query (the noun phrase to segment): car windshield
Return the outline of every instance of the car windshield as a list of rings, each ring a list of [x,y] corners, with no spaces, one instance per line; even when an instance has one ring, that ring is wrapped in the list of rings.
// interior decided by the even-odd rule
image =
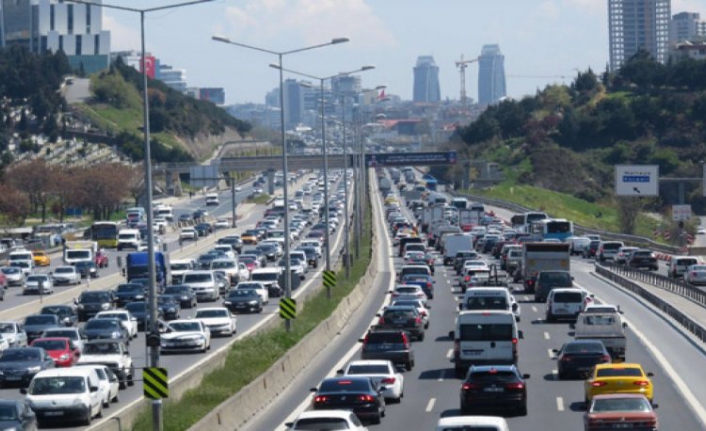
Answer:
[[[596,399],[592,406],[592,412],[648,412],[652,410],[647,400],[642,398],[612,398],[608,399]]]
[[[71,310],[68,306],[46,306],[41,309],[41,314],[70,314]]]
[[[86,391],[85,379],[83,377],[73,376],[63,376],[59,377],[43,377],[33,379],[29,391],[30,395],[48,395],[71,394],[80,394]]]
[[[369,380],[360,378],[355,378],[353,379],[327,379],[322,382],[319,391],[320,393],[331,392],[353,392],[368,391],[370,388]]]
[[[236,288],[238,289],[233,290],[228,294],[228,298],[240,298],[259,297],[258,293],[254,290],[250,289]]]
[[[212,262],[212,269],[230,268],[234,268],[237,266],[236,265],[234,261],[219,261],[217,260]]]
[[[73,330],[49,330],[45,331],[44,336],[49,337],[68,338],[74,340],[78,339],[79,337],[77,332]]]
[[[96,318],[101,319],[116,319],[125,321],[129,319],[126,313],[102,313],[98,315],[97,314]]]
[[[294,430],[302,430],[321,431],[323,430],[328,431],[349,430],[348,422],[342,418],[335,418],[327,417],[325,418],[303,418],[298,420],[295,425]]]
[[[124,308],[132,313],[138,312],[145,312],[147,308],[147,304],[143,302],[131,302],[133,303],[128,303]]]
[[[348,368],[346,373],[350,375],[357,375],[380,374],[391,374],[390,368],[386,365],[367,364],[363,365],[352,364]]]
[[[508,308],[508,304],[506,296],[474,296],[469,298],[466,304],[466,308],[469,310],[503,310]]]
[[[1,270],[4,274],[9,275],[14,274],[18,274],[22,271],[19,268],[15,267],[5,267],[1,268]]]
[[[92,344],[90,343],[85,345],[83,351],[84,354],[104,355],[111,354],[120,354],[120,347],[118,343],[106,343],[105,342]]]
[[[208,318],[227,317],[228,315],[228,311],[224,309],[222,310],[216,309],[218,310],[198,310],[196,314],[195,318]]]
[[[32,316],[27,316],[25,320],[25,325],[37,325],[52,324],[56,323],[56,315],[34,315]]]
[[[58,267],[60,268],[56,268],[54,271],[55,274],[71,274],[75,273],[75,268],[73,267]]]
[[[45,281],[49,278],[47,276],[43,275],[31,275],[27,277],[27,282],[38,282]]]
[[[250,264],[255,262],[256,260],[256,258],[251,256],[240,256],[239,258],[240,262],[242,262],[246,264]]]
[[[62,350],[66,350],[67,348],[66,342],[61,340],[37,340],[32,343],[33,347],[43,348],[44,350],[49,351]]]
[[[640,368],[622,367],[616,367],[612,368],[603,368],[596,371],[596,377],[642,377],[643,374]]]
[[[141,284],[122,284],[117,287],[117,293],[139,293],[143,292],[144,288]]]
[[[199,323],[195,321],[193,322],[174,322],[169,324],[170,329],[175,332],[201,332],[201,327]]]
[[[274,273],[253,273],[251,277],[253,279],[251,280],[260,281],[276,281],[278,278],[278,274],[273,272]]]
[[[81,296],[80,302],[86,303],[91,302],[110,302],[110,297],[108,293],[102,292],[84,292]]]
[[[0,333],[14,333],[15,331],[15,325],[11,323],[0,323]]]
[[[562,353],[603,353],[604,347],[602,343],[598,342],[574,342],[568,343],[562,348]]]
[[[18,419],[17,414],[17,409],[14,404],[6,403],[2,403],[0,406],[0,421],[13,421]],[[11,429],[13,428],[8,428]],[[342,428],[345,429],[347,428]]]
[[[98,318],[96,319],[92,319],[88,321],[85,325],[84,330],[104,329],[116,329],[119,327],[119,323],[114,320],[115,319],[109,318]]]
[[[170,286],[165,289],[165,294],[180,294],[178,295],[186,294],[190,293],[190,288],[187,286]]]
[[[4,351],[0,357],[0,362],[13,362],[36,361],[40,361],[41,357],[40,350],[31,348],[32,349],[9,349]]]
[[[158,298],[158,303],[161,305],[172,305],[176,304],[176,300],[177,299],[172,296],[168,295],[160,295]]]
[[[209,282],[213,281],[211,273],[193,273],[189,274],[185,274],[183,278],[183,283],[198,283]]]

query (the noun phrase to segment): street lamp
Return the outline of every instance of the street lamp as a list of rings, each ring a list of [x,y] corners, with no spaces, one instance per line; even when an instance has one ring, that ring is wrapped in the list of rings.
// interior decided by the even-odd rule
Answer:
[[[143,118],[145,181],[147,223],[149,227],[147,231],[148,274],[149,280],[148,286],[150,294],[149,298],[150,332],[147,337],[147,345],[150,350],[150,366],[158,368],[160,357],[159,347],[160,341],[158,315],[154,244],[152,201],[152,173],[150,139],[148,92],[148,84],[145,59],[145,13],[159,11],[203,3],[211,2],[214,0],[197,0],[174,4],[141,9],[122,6],[105,4],[82,0],[68,0],[70,2],[136,13],[140,13],[141,35],[141,61],[143,88]],[[154,430],[163,430],[162,409],[162,399],[152,401],[153,425]]]
[[[325,255],[326,253],[325,266],[326,271],[331,271],[331,265],[330,233],[329,215],[328,173],[328,163],[325,122],[324,95],[325,97],[324,84],[325,81],[336,77],[345,76],[374,69],[374,66],[366,65],[358,69],[347,72],[343,72],[327,77],[320,77],[296,71],[285,69],[280,65],[270,64],[270,67],[279,69],[281,74],[283,71],[320,81],[321,103],[321,127],[323,151],[324,189],[324,213],[326,228]],[[327,297],[331,299],[331,288],[327,286]],[[346,203],[345,213],[346,211],[346,224],[347,226],[348,208]],[[351,260],[347,258],[346,263],[347,271]],[[305,87],[310,85],[302,83]],[[346,248],[346,255],[349,253]],[[344,159],[348,156],[344,154]]]
[[[314,49],[331,45],[348,42],[349,38],[334,38],[330,42],[287,51],[275,51],[232,41],[230,39],[220,36],[214,36],[211,38],[215,41],[271,54],[278,56],[278,61],[280,92],[280,106],[281,136],[283,148],[282,155],[283,183],[284,207],[284,218],[285,278],[285,298],[291,298],[291,283],[290,238],[288,188],[287,145],[286,141],[285,118],[284,119],[283,57],[286,55]],[[288,332],[291,328],[291,322],[288,318],[285,324]]]

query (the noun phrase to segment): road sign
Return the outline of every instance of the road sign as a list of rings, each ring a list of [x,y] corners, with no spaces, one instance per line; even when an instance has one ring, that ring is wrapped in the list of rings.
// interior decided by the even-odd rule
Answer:
[[[332,288],[336,286],[336,275],[334,271],[323,271],[323,282],[325,287],[327,287]]]
[[[201,188],[205,187],[209,188],[216,187],[220,180],[219,169],[219,165],[195,165],[190,167],[190,185],[195,188]]]
[[[166,368],[156,367],[147,367],[143,369],[143,392],[145,397],[152,399],[160,399],[169,397],[168,378],[168,373]]]
[[[615,192],[617,196],[658,196],[659,169],[658,165],[615,165]]]
[[[281,298],[279,302],[279,309],[280,317],[287,320],[296,319],[296,300],[289,298]]]
[[[449,151],[445,152],[426,152],[404,153],[370,153],[365,155],[365,162],[368,167],[401,166],[415,165],[418,166],[427,166],[455,164],[458,160],[456,151]]]
[[[691,205],[687,204],[688,205],[672,205],[672,217],[673,221],[687,221],[691,219],[692,212],[691,209]]]

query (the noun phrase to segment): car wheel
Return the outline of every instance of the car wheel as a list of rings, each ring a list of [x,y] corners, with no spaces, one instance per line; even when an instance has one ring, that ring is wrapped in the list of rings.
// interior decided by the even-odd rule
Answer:
[[[119,389],[126,389],[127,387],[127,379],[125,371],[121,371],[118,377],[119,381]]]
[[[89,407],[87,415],[83,422],[83,425],[88,426],[90,426],[92,423],[92,419],[93,419],[92,415],[92,411],[90,407]]]
[[[117,394],[112,398],[111,402],[116,403],[120,401],[119,398],[119,393],[115,393]]]
[[[134,366],[132,366],[130,370],[130,374],[128,378],[128,383],[127,381],[128,386],[133,386],[134,384]]]
[[[109,398],[107,399],[102,402],[102,407],[105,408],[109,408],[110,406],[110,400]]]

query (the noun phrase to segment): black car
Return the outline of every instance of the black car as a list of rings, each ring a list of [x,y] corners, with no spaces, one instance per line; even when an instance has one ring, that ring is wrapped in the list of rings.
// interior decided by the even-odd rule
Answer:
[[[210,251],[200,255],[197,259],[197,265],[200,269],[204,269],[206,270],[211,268],[211,262],[219,258],[221,255],[212,251]]]
[[[162,315],[164,319],[168,321],[171,320],[179,319],[180,315],[181,308],[179,299],[175,296],[171,295],[163,294],[158,296],[158,308]]]
[[[205,223],[199,223],[194,226],[194,228],[198,234],[200,236],[205,237],[212,233],[213,233],[213,226],[211,223],[207,223],[203,222]]]
[[[242,239],[239,236],[231,235],[219,239],[216,244],[224,244],[231,245],[232,249],[239,254],[241,253],[243,245]]]
[[[315,247],[301,247],[296,250],[300,250],[304,252],[306,256],[307,262],[310,268],[317,268],[318,266],[318,255]]]
[[[81,278],[96,278],[99,276],[98,269],[94,261],[79,261],[74,264],[76,270],[81,276]]]
[[[45,330],[61,326],[58,316],[54,314],[37,314],[26,316],[23,327],[27,335],[27,341],[29,345],[33,340],[41,337]]]
[[[333,409],[338,410],[351,410],[362,420],[369,420],[374,424],[379,424],[384,416],[386,407],[383,394],[384,386],[379,386],[369,377],[346,376],[327,378],[322,381],[318,388],[310,388],[314,395],[311,407],[315,410]]]
[[[92,317],[99,312],[114,309],[115,307],[115,299],[112,291],[106,290],[97,290],[93,291],[83,291],[76,301],[79,321],[85,321]]]
[[[204,210],[197,210],[192,213],[192,220],[195,221],[200,220],[208,216],[208,212]]]
[[[602,342],[597,340],[577,340],[567,342],[559,350],[553,349],[557,355],[558,375],[559,380],[574,377],[586,378],[590,374],[592,369],[598,364],[611,362],[611,356]]]
[[[639,249],[632,252],[627,263],[627,267],[638,269],[647,268],[648,270],[657,271],[659,268],[657,259],[653,251],[646,249]]]
[[[88,340],[111,339],[124,339],[127,343],[130,337],[120,320],[116,319],[100,318],[94,318],[87,321],[83,329],[84,334]]]
[[[15,430],[19,431],[32,430],[37,430],[37,421],[34,413],[26,400],[14,400],[4,399],[0,401],[0,429],[7,430]]]
[[[44,349],[35,347],[19,347],[17,348],[9,348],[3,351],[0,357],[0,387],[14,385],[27,386],[35,375],[40,371],[45,369],[54,368],[54,360],[48,355]]]
[[[49,306],[45,306],[41,309],[39,314],[52,314],[57,315],[60,323],[65,326],[71,327],[78,323],[78,316],[75,307],[71,305],[51,305]]]
[[[197,300],[195,295],[193,291],[190,286],[186,285],[174,285],[170,286],[167,286],[164,292],[165,295],[171,295],[178,299],[182,308],[195,308],[197,305]]]
[[[527,412],[527,389],[525,380],[529,378],[529,374],[521,374],[515,365],[490,365],[486,366],[471,366],[460,389],[460,409],[462,415],[474,414],[478,411],[495,410],[507,410],[512,411],[521,416],[525,416]]]
[[[423,341],[425,337],[425,329],[423,320],[417,308],[412,306],[388,306],[382,313],[378,315],[379,318],[377,326],[380,329],[400,329],[405,331],[418,340]]]
[[[584,249],[582,253],[582,257],[585,258],[589,258],[594,257],[595,259],[599,245],[601,241],[599,240],[591,240],[591,241]]]
[[[149,308],[148,304],[144,301],[137,301],[126,304],[124,308],[128,311],[137,319],[138,325],[138,330],[143,330],[144,332],[149,325]],[[161,311],[158,307],[158,319],[162,319]]]
[[[115,294],[116,302],[118,307],[122,307],[131,302],[137,301],[141,301],[145,299],[145,289],[143,285],[139,283],[131,282],[129,283],[125,283],[119,284],[115,290]]]
[[[180,216],[179,214],[178,221],[181,222],[189,222],[193,221],[193,218],[191,214],[181,214]]]
[[[362,344],[361,355],[361,359],[366,360],[389,360],[394,363],[404,365],[408,371],[412,370],[415,364],[415,355],[407,332],[400,330],[386,330],[372,329],[366,334],[365,338],[359,340]]]
[[[240,312],[261,313],[263,309],[263,305],[262,298],[255,289],[234,289],[229,292],[223,303],[224,306],[234,313]]]
[[[257,246],[258,249],[262,251],[262,253],[268,261],[275,261],[278,256],[278,252],[277,254],[278,248],[273,244],[262,244]]]

